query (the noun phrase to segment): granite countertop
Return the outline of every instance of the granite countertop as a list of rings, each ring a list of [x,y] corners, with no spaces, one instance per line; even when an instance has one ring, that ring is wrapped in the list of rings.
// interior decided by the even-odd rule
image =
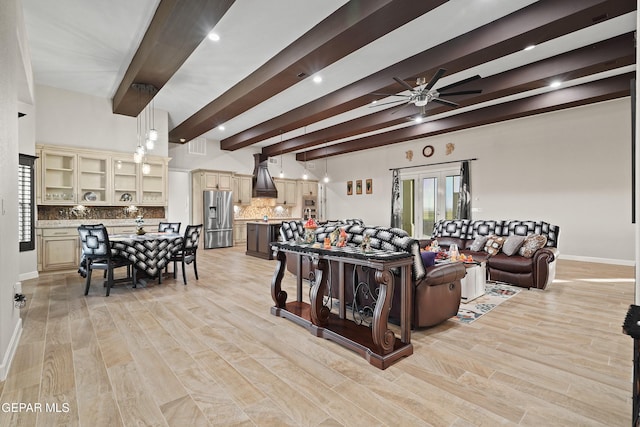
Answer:
[[[136,226],[134,218],[128,219],[85,219],[63,220],[37,220],[34,228],[54,228],[77,227],[83,224],[103,224],[106,226]],[[157,218],[145,218],[143,227],[156,227],[161,222],[166,221],[165,219]]]

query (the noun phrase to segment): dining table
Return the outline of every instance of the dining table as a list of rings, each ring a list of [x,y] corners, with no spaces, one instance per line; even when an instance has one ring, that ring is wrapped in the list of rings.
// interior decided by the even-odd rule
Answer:
[[[161,280],[162,271],[167,265],[171,257],[180,247],[183,241],[183,235],[177,233],[165,232],[148,232],[144,234],[115,234],[108,236],[112,250],[112,255],[125,257],[134,263],[135,268],[150,277],[157,277]]]

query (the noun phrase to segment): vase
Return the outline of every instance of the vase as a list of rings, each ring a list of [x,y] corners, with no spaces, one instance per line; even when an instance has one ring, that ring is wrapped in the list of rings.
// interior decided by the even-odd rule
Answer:
[[[146,233],[144,229],[141,227],[139,227],[136,232],[139,235],[144,235]]]

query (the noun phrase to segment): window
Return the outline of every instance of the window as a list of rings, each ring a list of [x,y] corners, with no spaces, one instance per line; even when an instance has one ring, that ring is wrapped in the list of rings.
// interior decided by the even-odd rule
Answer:
[[[19,241],[20,251],[29,251],[35,249],[35,228],[34,219],[35,215],[34,164],[36,157],[23,154],[19,154],[18,205],[18,221]]]

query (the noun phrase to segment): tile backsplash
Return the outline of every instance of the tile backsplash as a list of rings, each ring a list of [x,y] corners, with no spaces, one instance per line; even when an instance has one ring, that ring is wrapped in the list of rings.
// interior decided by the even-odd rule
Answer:
[[[139,215],[150,219],[155,218],[164,219],[166,214],[164,207],[138,207],[135,209],[125,206],[69,206],[37,205],[37,220],[65,220],[88,219],[132,219]]]

